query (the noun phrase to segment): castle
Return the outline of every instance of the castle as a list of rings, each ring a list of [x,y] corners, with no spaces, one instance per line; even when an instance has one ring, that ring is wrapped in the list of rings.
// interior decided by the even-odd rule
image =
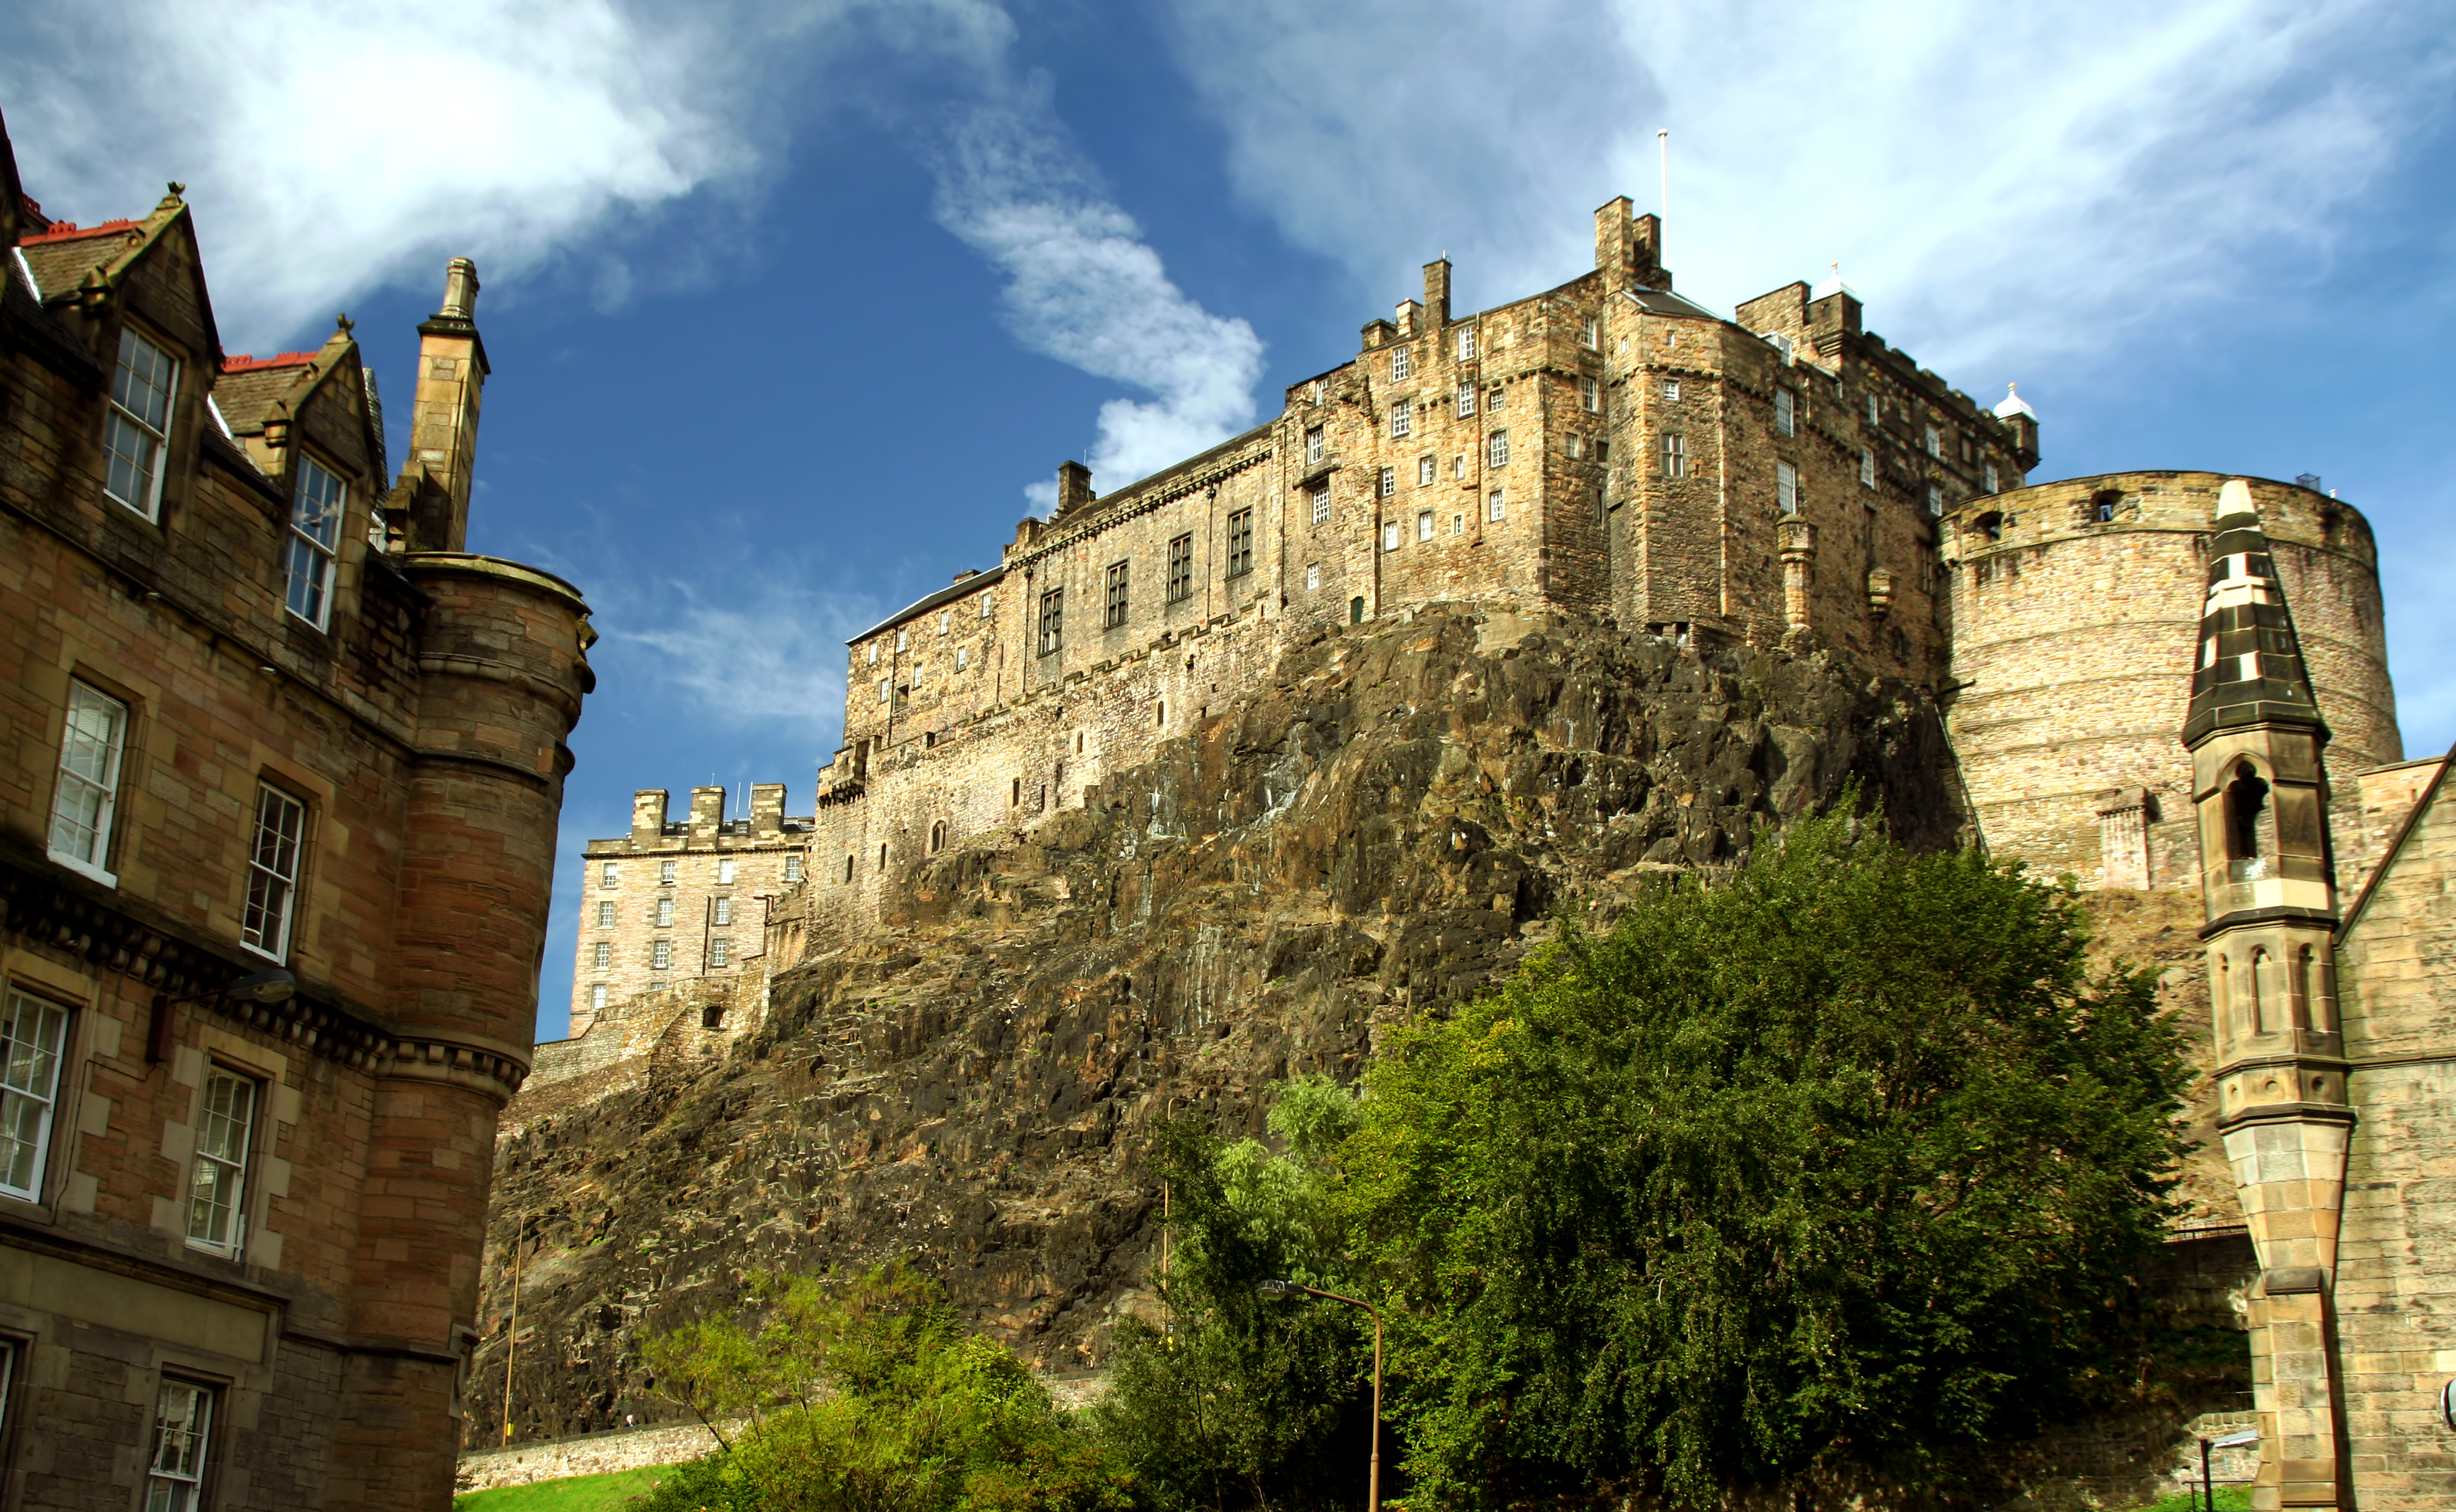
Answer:
[[[573,586],[537,569],[464,550],[485,353],[475,320],[476,269],[452,262],[440,309],[422,325],[406,460],[391,480],[379,396],[346,317],[318,349],[256,358],[222,351],[193,218],[178,184],[144,216],[81,227],[41,215],[0,129],[0,624],[8,653],[0,830],[0,1504],[29,1508],[439,1508],[449,1500],[461,1431],[497,1116],[527,1073],[568,736],[590,687],[588,607]]]
[[[2200,891],[2208,922],[2224,1141],[2263,1272],[2250,1303],[2264,1449],[2259,1506],[2427,1506],[2456,1502],[2456,1479],[2417,1441],[2419,1418],[2456,1365],[2456,1278],[2422,1236],[2446,1221],[2456,1137],[2450,1123],[2447,887],[2456,868],[2456,806],[2444,761],[2403,762],[2386,659],[2375,541],[2360,512],[2313,486],[2180,470],[2036,483],[2038,419],[2016,394],[1986,410],[1863,328],[1861,301],[1840,282],[1781,287],[1722,318],[1672,292],[1656,221],[1616,199],[1595,215],[1595,268],[1554,289],[1478,314],[1452,313],[1447,262],[1427,265],[1422,296],[1365,325],[1355,358],[1291,386],[1273,420],[1103,499],[1077,463],[1060,467],[1054,513],[1023,521],[993,567],[967,573],[849,642],[844,746],[820,773],[810,818],[785,820],[782,787],[758,788],[747,823],[726,818],[723,788],[696,790],[688,825],[665,824],[665,793],[643,791],[631,835],[589,844],[570,1041],[540,1048],[541,1078],[658,1050],[707,1054],[754,1025],[751,984],[874,923],[890,882],[949,848],[1009,845],[1257,689],[1288,647],[1438,603],[1468,601],[1498,622],[1611,622],[1685,643],[1800,644],[1936,690],[1980,840],[2090,888]]]

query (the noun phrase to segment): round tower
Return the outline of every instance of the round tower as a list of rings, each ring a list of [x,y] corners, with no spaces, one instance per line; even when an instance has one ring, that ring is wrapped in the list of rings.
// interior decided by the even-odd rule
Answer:
[[[2190,705],[2208,558],[2224,474],[2164,471],[2120,473],[2045,483],[1975,500],[1944,516],[1941,526],[1952,678],[1949,724],[1975,812],[1988,845],[2050,875],[2070,870],[2092,887],[2186,887],[2199,877],[2191,762],[2173,738]],[[2350,773],[2401,759],[2373,534],[2357,509],[2310,488],[2264,480],[2242,480],[2268,537],[2322,714],[2335,736],[2324,758],[2336,792],[2351,793]]]

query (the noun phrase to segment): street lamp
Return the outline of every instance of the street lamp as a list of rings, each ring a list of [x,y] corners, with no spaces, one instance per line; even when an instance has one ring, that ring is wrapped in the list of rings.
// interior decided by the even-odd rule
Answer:
[[[1258,1294],[1268,1298],[1285,1298],[1301,1293],[1362,1308],[1372,1317],[1375,1336],[1374,1351],[1371,1448],[1368,1486],[1368,1512],[1380,1512],[1380,1452],[1382,1359],[1382,1328],[1380,1311],[1364,1300],[1282,1279],[1263,1279],[1256,1285]]]
[[[178,997],[157,992],[153,1000],[147,1048],[147,1063],[156,1065],[170,1058],[174,1020],[173,1009],[179,1004],[224,997],[258,1004],[285,1002],[295,994],[297,981],[290,971],[276,968],[248,975],[220,987]]]

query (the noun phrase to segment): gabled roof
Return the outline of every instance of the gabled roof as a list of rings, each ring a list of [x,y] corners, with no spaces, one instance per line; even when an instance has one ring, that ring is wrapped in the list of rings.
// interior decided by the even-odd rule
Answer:
[[[849,639],[847,644],[852,646],[889,628],[996,583],[1006,573],[1006,567],[1002,565],[982,572],[975,572],[959,579],[950,586],[937,590]]]
[[[244,354],[223,358],[211,393],[214,402],[234,438],[263,436],[269,420],[296,418],[320,387],[335,375],[348,369],[359,377],[350,405],[363,432],[373,486],[379,490],[387,484],[382,473],[386,464],[379,421],[368,387],[364,364],[345,317],[323,347],[314,352],[285,352],[262,358]]]
[[[2452,771],[2456,771],[2456,746],[2442,757],[2430,781],[2420,788],[2391,841],[2385,846],[2353,906],[2346,911],[2339,928],[2339,938],[2345,938],[2364,916],[2376,893],[2417,829],[2427,810],[2440,799]]]
[[[142,220],[115,219],[86,228],[65,221],[51,221],[45,230],[21,237],[19,249],[46,307],[69,304],[88,286],[115,291],[143,257],[173,233],[187,236],[194,251],[194,231],[180,183],[172,183],[164,198]],[[191,255],[185,263],[195,285],[195,303],[210,360],[219,361],[220,342],[199,257]]]

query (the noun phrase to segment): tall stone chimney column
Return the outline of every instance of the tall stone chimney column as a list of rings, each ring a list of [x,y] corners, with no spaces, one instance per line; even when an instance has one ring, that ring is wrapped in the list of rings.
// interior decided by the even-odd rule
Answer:
[[[448,265],[443,308],[420,326],[420,344],[409,447],[392,509],[406,516],[410,550],[458,552],[464,549],[482,385],[490,371],[473,317],[480,284],[472,261],[456,257]]]
[[[1804,521],[1785,520],[1779,525],[1779,555],[1783,570],[1786,624],[1790,629],[1804,629],[1810,623],[1815,555],[1815,526]]]

